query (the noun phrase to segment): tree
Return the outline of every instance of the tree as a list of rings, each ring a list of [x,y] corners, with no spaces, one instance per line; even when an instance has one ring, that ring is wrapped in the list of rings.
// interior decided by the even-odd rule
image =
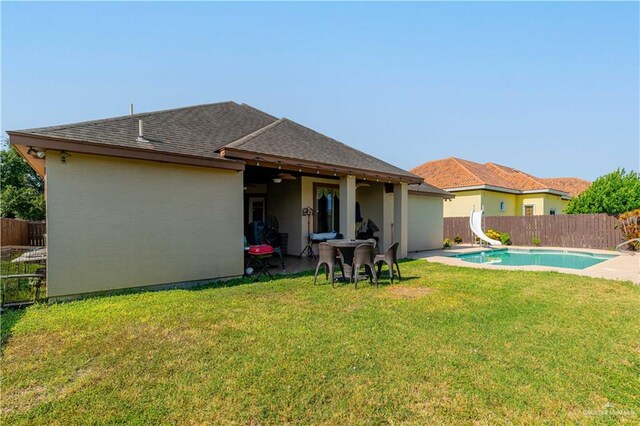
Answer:
[[[634,171],[626,172],[624,168],[620,169],[596,179],[586,191],[571,200],[565,212],[571,214],[605,213],[613,215],[616,215],[640,208],[640,174]]]
[[[0,151],[0,216],[8,218],[15,218],[29,220],[45,220],[44,181],[28,164],[13,147],[9,147],[5,138]]]

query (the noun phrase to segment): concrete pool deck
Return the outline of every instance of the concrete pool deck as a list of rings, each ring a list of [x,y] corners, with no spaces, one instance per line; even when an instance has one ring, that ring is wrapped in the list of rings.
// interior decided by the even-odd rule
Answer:
[[[485,247],[466,245],[457,245],[447,250],[434,250],[409,253],[408,257],[414,259],[424,259],[428,261],[454,266],[472,268],[506,270],[545,271],[552,271],[598,278],[629,281],[640,285],[640,255],[622,254],[585,269],[572,269],[537,265],[517,266],[507,266],[491,264],[483,264],[467,262],[451,256],[466,253],[474,253],[491,250]],[[605,254],[611,255],[619,253],[606,250],[568,248],[558,247],[537,247],[509,246],[508,248],[520,249],[553,250]]]

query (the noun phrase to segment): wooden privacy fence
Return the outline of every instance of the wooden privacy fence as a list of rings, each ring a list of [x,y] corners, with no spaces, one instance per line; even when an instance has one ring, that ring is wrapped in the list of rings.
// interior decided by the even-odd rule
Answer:
[[[613,249],[621,240],[620,230],[616,229],[617,219],[606,214],[585,214],[583,215],[555,215],[533,216],[493,216],[483,217],[483,230],[491,229],[503,233],[509,233],[514,245],[532,246],[533,237],[539,238],[541,246],[605,249]],[[470,229],[468,217],[449,217],[444,219],[444,237],[453,240],[455,236],[460,236],[466,244],[472,242],[472,233]]]
[[[36,222],[14,219],[0,218],[0,245],[4,247],[9,246],[45,246],[46,222]]]

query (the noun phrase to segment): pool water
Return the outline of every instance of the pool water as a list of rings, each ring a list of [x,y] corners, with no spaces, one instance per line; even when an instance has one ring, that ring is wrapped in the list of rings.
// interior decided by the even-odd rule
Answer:
[[[616,255],[600,254],[565,251],[539,250],[500,249],[476,253],[461,254],[454,256],[466,262],[485,264],[492,264],[510,266],[519,266],[536,265],[575,269],[584,269],[617,256]]]

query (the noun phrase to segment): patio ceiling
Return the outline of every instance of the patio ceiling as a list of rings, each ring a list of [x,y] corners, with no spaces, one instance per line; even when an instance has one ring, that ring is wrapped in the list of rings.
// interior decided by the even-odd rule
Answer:
[[[410,176],[400,176],[387,173],[378,173],[353,167],[348,167],[317,162],[309,161],[302,161],[297,159],[265,154],[258,154],[254,152],[249,152],[231,148],[225,148],[220,151],[221,157],[232,159],[241,159],[248,165],[292,172],[297,172],[303,174],[337,177],[353,176],[362,180],[369,180],[377,182],[396,183],[419,183],[423,180],[417,177],[412,179]]]

